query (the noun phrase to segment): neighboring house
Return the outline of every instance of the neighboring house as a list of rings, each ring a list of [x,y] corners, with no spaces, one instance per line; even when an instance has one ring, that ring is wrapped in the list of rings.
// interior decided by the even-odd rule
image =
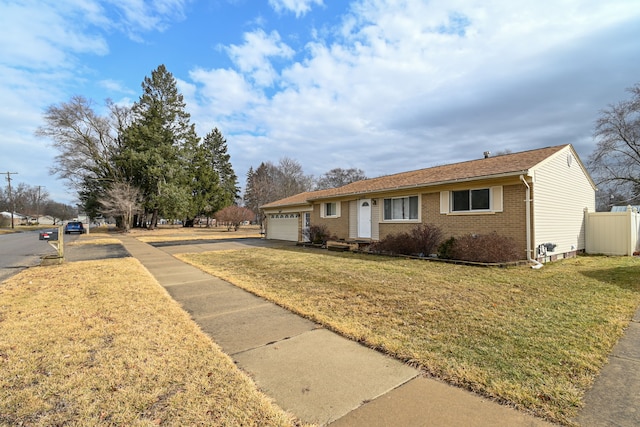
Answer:
[[[13,215],[13,226],[20,225],[27,222],[27,217],[23,215],[14,212]],[[11,212],[3,211],[4,212],[0,212],[0,215],[8,219],[9,223],[10,226],[11,224],[11,219],[12,215]]]
[[[55,220],[53,217],[46,215],[40,215],[39,217],[33,216],[27,217],[26,219],[28,224],[31,225],[35,224],[44,225],[55,225]]]
[[[595,185],[571,145],[562,145],[401,173],[355,182],[338,188],[303,193],[261,206],[266,216],[266,239],[304,241],[304,229],[310,225],[325,225],[331,234],[346,241],[377,241],[390,234],[406,231],[421,223],[432,224],[439,227],[446,237],[494,233],[512,238],[522,251],[523,259],[536,259],[540,261],[574,256],[585,248],[584,210],[595,211]]]

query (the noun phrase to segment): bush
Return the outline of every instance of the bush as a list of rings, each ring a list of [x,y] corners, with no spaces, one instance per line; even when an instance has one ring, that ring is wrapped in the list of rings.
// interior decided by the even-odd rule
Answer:
[[[456,240],[453,236],[439,245],[437,253],[438,258],[447,259],[453,259],[454,255],[453,250]]]
[[[326,244],[327,240],[334,239],[334,238],[329,231],[326,225],[322,224],[323,225],[312,225],[304,231],[304,235],[306,240],[314,244]]]
[[[502,236],[495,233],[483,235],[478,235],[472,234],[463,236],[456,239],[452,238],[448,240],[440,246],[438,253],[441,258],[460,260],[473,262],[494,263],[517,261],[523,258],[514,240],[508,237]]]
[[[440,229],[434,225],[424,224],[420,224],[407,232],[388,235],[379,241],[372,245],[372,251],[406,255],[427,256],[433,254],[440,243],[442,239],[442,233]]]

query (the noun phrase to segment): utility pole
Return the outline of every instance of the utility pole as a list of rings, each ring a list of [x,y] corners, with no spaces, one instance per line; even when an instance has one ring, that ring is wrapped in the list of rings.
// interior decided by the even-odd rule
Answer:
[[[15,208],[12,197],[11,188],[11,175],[17,174],[17,172],[6,172],[8,184],[9,201],[11,212],[11,228],[14,229],[14,214]]]
[[[40,209],[39,211],[41,194],[41,188],[44,186],[38,186],[38,191],[36,203],[36,221],[39,225],[39,215]]]

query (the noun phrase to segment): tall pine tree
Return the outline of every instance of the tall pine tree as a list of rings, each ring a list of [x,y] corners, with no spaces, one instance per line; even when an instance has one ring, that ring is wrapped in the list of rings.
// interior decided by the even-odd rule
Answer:
[[[180,218],[187,212],[190,199],[189,177],[187,171],[198,141],[194,126],[190,121],[182,94],[178,92],[176,80],[163,64],[142,82],[143,93],[132,109],[133,121],[125,131],[123,137],[123,149],[118,157],[119,163],[131,178],[132,184],[141,190],[146,213],[151,214],[151,218],[144,221],[153,229],[157,223],[159,213],[171,218]]]
[[[227,142],[218,128],[214,128],[211,132],[206,135],[203,141],[203,144],[207,150],[211,152],[212,156],[212,167],[218,174],[220,181],[220,185],[222,192],[216,211],[235,203],[239,196],[240,189],[238,183],[238,178],[233,169],[230,160],[230,156],[227,151]]]

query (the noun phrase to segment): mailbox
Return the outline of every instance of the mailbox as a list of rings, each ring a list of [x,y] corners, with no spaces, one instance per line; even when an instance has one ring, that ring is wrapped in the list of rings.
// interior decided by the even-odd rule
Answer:
[[[39,240],[50,241],[58,241],[59,239],[59,232],[56,228],[56,230],[51,230],[41,231],[39,234]]]

